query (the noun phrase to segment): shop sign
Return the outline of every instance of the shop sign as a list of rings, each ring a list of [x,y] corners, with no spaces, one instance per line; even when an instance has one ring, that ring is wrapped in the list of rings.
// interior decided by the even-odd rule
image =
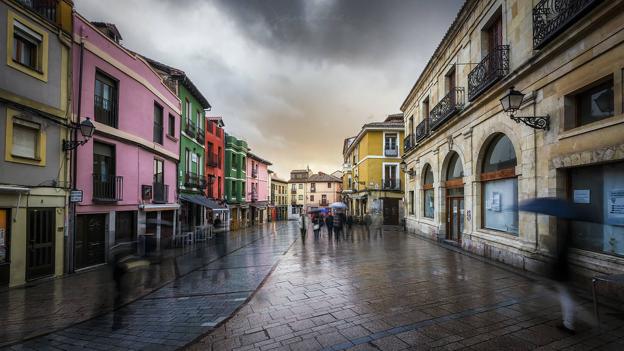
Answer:
[[[83,191],[81,190],[71,190],[70,193],[70,201],[71,203],[75,203],[82,202],[83,200]]]
[[[573,192],[573,197],[574,203],[581,204],[590,204],[590,190],[588,189],[575,189]]]

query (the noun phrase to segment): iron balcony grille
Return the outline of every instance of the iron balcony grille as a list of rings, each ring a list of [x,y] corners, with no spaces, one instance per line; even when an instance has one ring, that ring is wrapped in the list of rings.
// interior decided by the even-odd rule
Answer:
[[[203,129],[198,129],[196,138],[199,143],[203,145],[203,144],[205,141],[205,133]]]
[[[252,178],[257,178],[258,176],[258,169],[254,168],[253,167],[251,174],[252,172],[251,176],[252,174]]]
[[[258,200],[258,193],[256,192],[252,192],[251,195],[251,201],[253,202],[257,202]]]
[[[410,133],[404,140],[404,152],[407,152],[414,148],[415,145],[414,134]]]
[[[93,200],[97,202],[112,202],[121,201],[123,198],[123,176],[107,176],[99,174],[93,174]]]
[[[482,93],[492,86],[496,82],[509,73],[509,45],[499,45],[482,60],[468,75],[468,100],[472,101]]]
[[[534,49],[540,49],[551,40],[571,26],[573,23],[586,14],[594,7],[603,0],[541,0],[533,9],[533,45]]]
[[[55,23],[57,22],[57,12],[58,0],[18,0],[19,3],[37,13],[48,20]]]
[[[107,99],[97,95],[95,95],[94,100],[94,109],[95,121],[105,124],[112,127],[117,128],[118,126],[118,121],[116,101]]]
[[[398,149],[396,145],[392,148],[391,149],[389,145],[386,145],[384,152],[384,155],[387,156],[394,157],[398,156]]]
[[[185,133],[190,136],[193,137],[197,136],[196,135],[196,127],[194,122],[190,120],[187,120],[185,124]]]
[[[185,181],[184,183],[185,187],[194,188],[198,188],[199,186],[199,178],[197,174],[189,172],[188,171],[185,175]]]
[[[434,130],[443,124],[464,107],[464,87],[460,88],[455,88],[447,93],[433,109],[431,110],[429,119],[430,121],[430,129]]]
[[[164,203],[168,203],[168,192],[169,186],[162,183],[154,182],[153,185],[153,203],[164,204]]]
[[[386,190],[400,190],[400,180],[398,179],[384,179],[382,183],[383,189]]]
[[[297,190],[291,190],[291,194],[297,194]]]
[[[428,130],[427,123],[426,119],[425,119],[418,124],[416,128],[414,138],[415,136],[415,142],[418,143],[424,139],[428,136]]]

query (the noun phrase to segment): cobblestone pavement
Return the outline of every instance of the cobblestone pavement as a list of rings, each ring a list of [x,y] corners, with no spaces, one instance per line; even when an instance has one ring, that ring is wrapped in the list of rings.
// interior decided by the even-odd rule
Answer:
[[[2,327],[0,333],[2,343],[23,339],[37,333],[49,333],[6,348],[13,350],[71,350],[78,349],[101,350],[160,350],[175,349],[188,343],[209,330],[230,315],[248,299],[296,239],[294,223],[281,223],[230,233],[220,234],[203,248],[190,251],[153,266],[149,272],[135,276],[125,276],[125,283],[134,286],[125,298],[134,301],[112,312],[114,293],[110,273],[103,270],[56,280],[25,289],[13,289],[0,294],[0,301],[7,302],[8,308],[0,312]],[[137,299],[141,291],[147,295]]]
[[[191,350],[346,350],[459,349],[489,350],[568,349],[582,350],[595,349],[624,350],[624,321],[603,312],[601,330],[591,327],[591,302],[577,298],[580,312],[576,335],[570,335],[556,328],[561,319],[558,296],[551,282],[545,279],[534,279],[398,231],[369,234],[358,228],[341,240],[309,236],[306,241],[297,241],[251,300],[228,321],[186,348]]]

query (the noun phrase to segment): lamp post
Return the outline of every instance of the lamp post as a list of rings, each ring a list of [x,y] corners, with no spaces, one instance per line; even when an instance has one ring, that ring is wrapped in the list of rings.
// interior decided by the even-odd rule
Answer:
[[[514,116],[514,113],[519,109],[523,102],[524,94],[519,91],[515,90],[512,85],[507,93],[500,100],[503,110],[510,115],[510,118],[517,123],[523,122],[526,125],[532,128],[537,129],[549,130],[550,115],[542,116],[526,116],[522,117]]]
[[[83,136],[83,140],[79,141],[76,139],[77,133],[74,133],[75,136],[73,140],[63,140],[63,150],[65,151],[74,150],[79,146],[83,145],[88,142],[89,138],[91,138],[95,130],[95,126],[92,123],[88,117],[78,125],[69,127],[75,131],[80,131],[81,135]]]

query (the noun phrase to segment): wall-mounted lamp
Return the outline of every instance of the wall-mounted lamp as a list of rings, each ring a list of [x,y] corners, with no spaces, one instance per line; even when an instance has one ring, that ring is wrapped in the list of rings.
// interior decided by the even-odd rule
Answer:
[[[76,149],[78,146],[83,145],[88,142],[89,138],[91,138],[95,130],[95,126],[92,123],[88,117],[77,126],[71,126],[70,128],[79,130],[84,139],[82,141],[74,140],[63,140],[63,150],[66,151]]]
[[[517,123],[523,122],[525,124],[535,129],[549,130],[550,115],[542,116],[534,116],[518,117],[513,115],[519,109],[523,102],[524,94],[516,90],[515,91],[512,85],[506,95],[501,98],[500,102],[504,111],[509,114],[511,119]]]
[[[403,173],[407,173],[408,175],[413,176],[414,174],[414,173],[413,169],[407,169],[407,164],[403,159],[400,164],[400,168]]]

